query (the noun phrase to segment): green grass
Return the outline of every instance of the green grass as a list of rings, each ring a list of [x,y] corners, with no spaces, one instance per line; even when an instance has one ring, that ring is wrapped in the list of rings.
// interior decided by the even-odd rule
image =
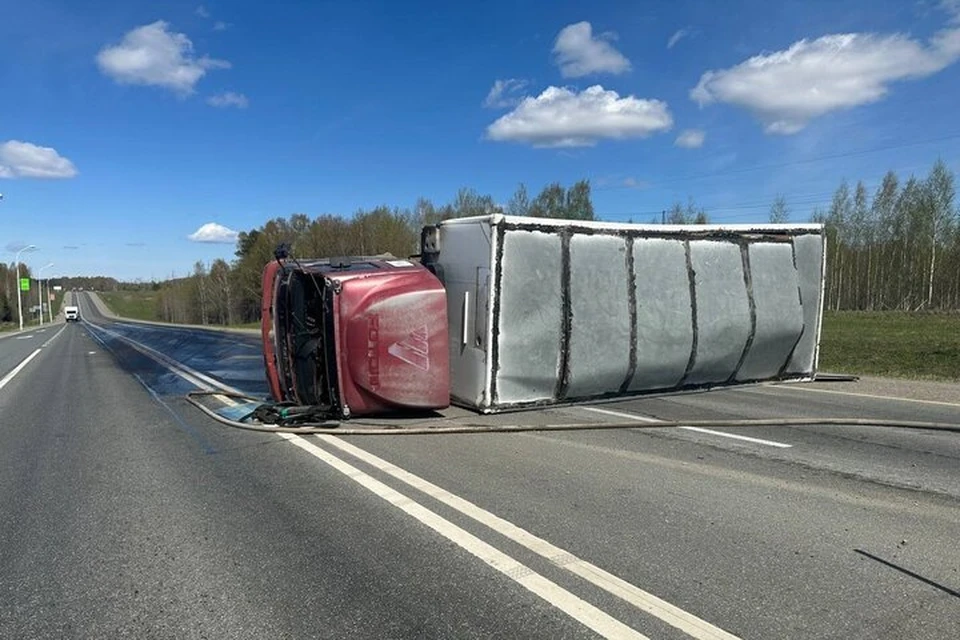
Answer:
[[[53,305],[53,310],[54,316],[62,312],[64,304],[64,299],[66,291],[62,289],[59,291],[54,291],[55,299],[51,304]]]
[[[897,312],[825,312],[821,340],[820,367],[822,371],[904,378],[960,381],[960,314],[909,313]],[[156,293],[148,291],[133,292],[106,292],[98,294],[116,314],[129,318],[152,320],[156,319]],[[232,328],[259,328],[259,323],[246,323]]]
[[[225,328],[236,329],[255,329],[259,330],[261,327],[261,323],[259,320],[254,322],[244,323],[236,323],[228,326]]]
[[[960,314],[909,313],[901,312],[825,312],[824,317],[819,368],[823,371],[919,379],[960,380]]]
[[[116,314],[123,317],[134,319],[155,321],[158,317],[157,311],[158,297],[157,292],[149,291],[117,291],[115,292],[98,292],[99,296],[108,307]]]
[[[99,292],[98,294],[103,301],[116,315],[127,318],[154,321],[159,321],[159,315],[157,311],[158,297],[155,291],[118,291],[116,292]],[[214,328],[247,329],[260,329],[260,322],[240,323],[222,327],[218,325],[209,325]]]

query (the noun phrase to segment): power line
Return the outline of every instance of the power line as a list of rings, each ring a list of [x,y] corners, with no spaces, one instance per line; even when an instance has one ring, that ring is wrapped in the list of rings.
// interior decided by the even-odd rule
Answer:
[[[711,220],[718,220],[742,218],[750,216],[753,211],[768,211],[773,204],[775,196],[768,199],[743,201],[726,204],[700,204],[694,201],[694,205],[706,212]],[[779,194],[785,197],[788,207],[803,207],[811,205],[828,204],[836,192],[835,190],[798,194]],[[649,216],[662,217],[667,210],[661,209],[656,210],[619,212],[596,212],[599,218],[609,220],[623,220],[629,218],[643,218]],[[846,181],[851,191],[851,196],[857,184],[863,184],[869,198],[872,198],[882,183],[882,180],[870,181],[859,180],[855,182]],[[723,214],[732,211],[745,212],[728,215]]]
[[[717,172],[677,177],[659,181],[653,180],[650,187],[658,187],[662,185],[686,181],[691,181],[768,169],[784,168],[836,159],[851,157],[916,146],[951,140],[960,139],[960,133],[953,133],[948,135],[896,144],[825,155],[787,162],[766,164],[731,169]],[[626,185],[613,185],[605,187],[597,187],[597,191],[627,189],[636,188]]]
[[[705,210],[709,215],[713,216],[713,212],[758,210],[769,209],[773,203],[773,199],[769,200],[758,200],[734,203],[727,205],[702,205],[694,203],[697,207]],[[795,196],[786,196],[788,206],[799,205],[816,204],[832,197],[834,191],[808,194],[799,194]],[[623,212],[597,212],[597,215],[606,219],[611,218],[620,218],[634,216],[662,215],[663,209],[656,210]]]

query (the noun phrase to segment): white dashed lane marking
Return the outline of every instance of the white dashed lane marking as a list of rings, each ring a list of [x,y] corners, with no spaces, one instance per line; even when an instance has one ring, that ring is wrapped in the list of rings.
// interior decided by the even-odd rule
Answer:
[[[785,443],[757,438],[697,427],[687,426],[681,426],[680,429],[722,437],[768,446],[780,448],[792,448],[793,445]],[[580,407],[582,410],[649,424],[656,424],[664,421],[645,416],[593,407]]]

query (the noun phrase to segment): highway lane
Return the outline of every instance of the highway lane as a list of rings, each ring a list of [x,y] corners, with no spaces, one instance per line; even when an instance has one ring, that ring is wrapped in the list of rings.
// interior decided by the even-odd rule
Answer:
[[[261,384],[234,370],[250,339],[139,327],[101,319],[84,301],[84,314],[111,334],[71,326],[0,392],[3,539],[16,541],[0,554],[0,635],[154,635],[262,637],[588,637],[592,634],[558,593],[569,592],[612,620],[652,637],[705,637],[710,624],[744,638],[954,638],[960,636],[960,558],[955,541],[960,525],[960,493],[956,489],[958,435],[861,428],[804,427],[720,430],[782,444],[787,448],[706,433],[671,429],[457,436],[284,438],[229,430],[206,419],[181,400],[190,385],[114,336],[134,336],[254,394]],[[776,388],[749,388],[499,416],[487,420],[549,422],[616,419],[598,410],[642,418],[867,415],[960,421],[957,408]],[[521,565],[501,573],[447,525],[417,519],[421,507]],[[681,627],[647,593],[658,596],[704,624]],[[533,574],[555,585],[543,598],[521,582]],[[600,616],[595,631],[624,630]],[[629,587],[618,593],[613,576]]]
[[[228,430],[204,421],[173,396],[159,402],[81,327],[72,325],[0,393],[0,505],[0,637],[234,637],[245,638],[370,637],[592,637],[582,626],[444,540],[434,538],[424,526],[275,437]],[[147,363],[130,362],[128,366],[144,371]]]
[[[863,480],[960,497],[960,436],[955,433],[867,426],[773,426],[769,427],[725,428],[721,432],[762,440],[757,443],[682,429],[658,430],[648,436],[694,441],[751,455],[780,460],[794,464],[854,476]],[[856,418],[953,423],[960,423],[960,384],[956,404],[865,397],[859,394],[857,383],[761,386],[656,398],[635,399],[571,411],[610,420],[617,414],[675,421],[714,419],[805,418]]]
[[[0,380],[4,379],[10,372],[18,366],[63,326],[61,322],[19,332],[0,334]]]
[[[74,293],[83,318],[94,321],[107,330],[102,336],[105,340],[113,340],[115,336],[123,336],[156,349],[176,361],[203,372],[225,384],[255,396],[265,396],[269,394],[264,375],[262,350],[259,332],[247,331],[225,333],[219,330],[152,323],[132,322],[110,317],[100,300],[88,294]]]

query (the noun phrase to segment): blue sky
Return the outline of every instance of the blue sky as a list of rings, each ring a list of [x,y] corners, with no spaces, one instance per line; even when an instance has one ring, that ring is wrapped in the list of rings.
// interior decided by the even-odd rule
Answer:
[[[122,279],[161,279],[188,272],[194,261],[233,257],[229,232],[188,239],[209,222],[238,232],[295,212],[347,214],[381,204],[411,206],[421,194],[441,204],[466,185],[506,203],[519,181],[534,193],[550,181],[592,180],[596,212],[603,219],[648,222],[654,213],[692,196],[716,222],[762,222],[776,194],[785,194],[794,220],[806,220],[815,204],[826,204],[841,178],[863,179],[872,190],[887,169],[924,175],[938,156],[960,170],[960,2],[883,0],[536,2],[185,2],[0,0],[0,256],[11,263],[15,247],[32,242],[42,250],[24,256],[32,266],[55,262],[48,275],[107,275]]]

